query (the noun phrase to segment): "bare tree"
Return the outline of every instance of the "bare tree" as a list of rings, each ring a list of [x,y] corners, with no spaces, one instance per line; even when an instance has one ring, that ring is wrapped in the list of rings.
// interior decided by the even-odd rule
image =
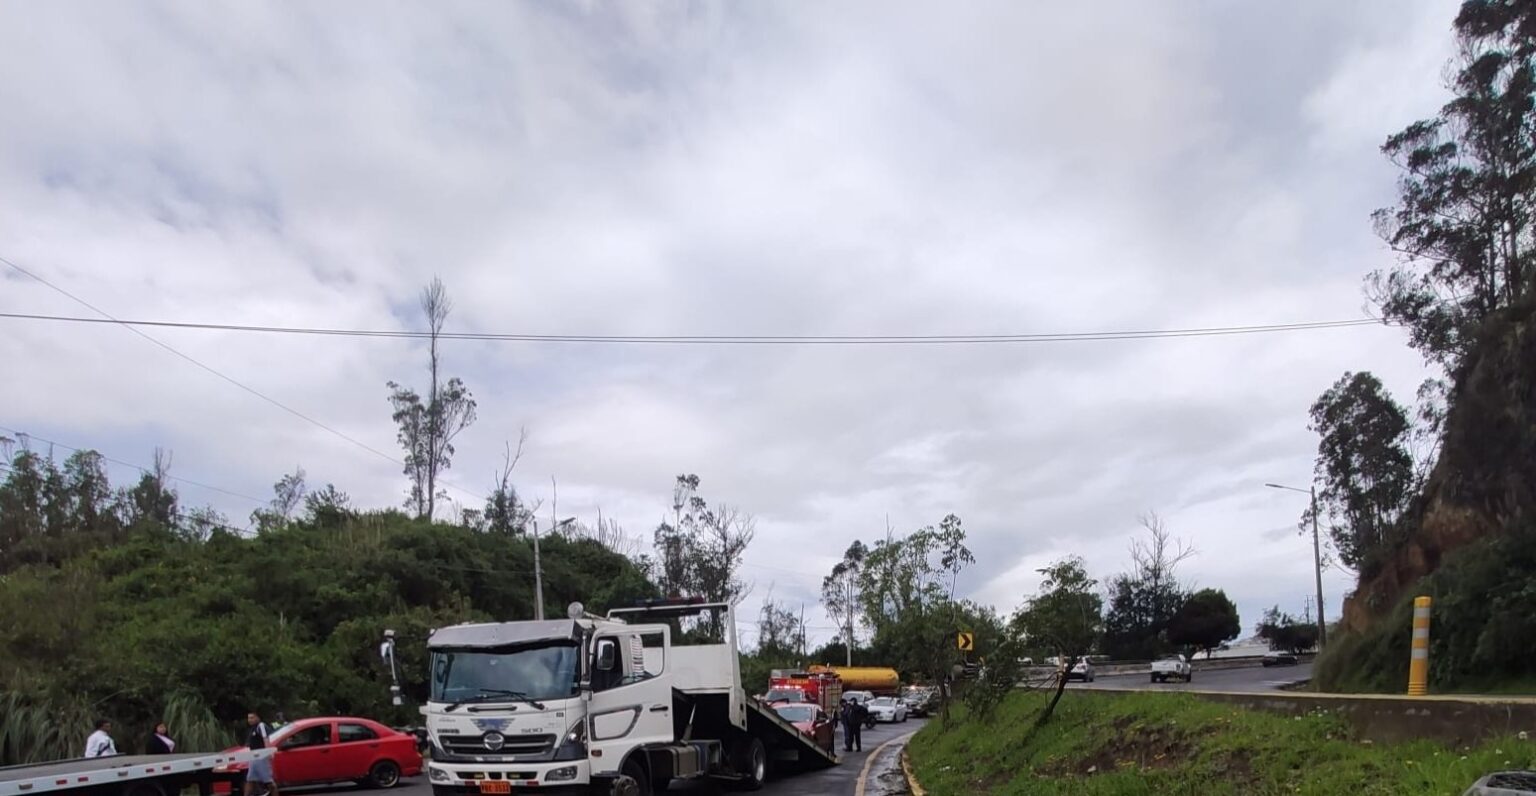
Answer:
[[[453,305],[440,279],[435,277],[422,292],[419,302],[428,323],[429,345],[429,391],[425,401],[414,391],[393,381],[388,382],[391,392],[390,400],[394,410],[393,418],[399,428],[398,439],[405,452],[404,472],[411,480],[408,504],[415,509],[418,517],[431,519],[441,493],[438,484],[441,473],[449,469],[454,451],[453,439],[476,420],[476,404],[470,392],[456,376],[442,382],[439,340],[444,325]]]
[[[1139,517],[1139,522],[1147,531],[1150,538],[1145,540],[1132,538],[1130,552],[1135,571],[1154,588],[1175,580],[1175,569],[1184,561],[1196,555],[1197,551],[1183,540],[1174,538],[1164,522],[1155,512],[1149,512]]]
[[[613,552],[632,560],[636,559],[640,551],[640,540],[626,533],[618,522],[610,517],[604,517],[600,508],[595,524],[590,526],[582,522],[574,522],[564,525],[561,530],[562,535],[574,540],[585,540],[594,542]]]
[[[512,472],[520,459],[528,436],[525,428],[520,431],[519,443],[514,453],[509,443],[505,443],[503,465],[495,474],[495,485],[487,500],[483,515],[486,528],[490,533],[519,534],[524,532],[529,518],[510,480]]]

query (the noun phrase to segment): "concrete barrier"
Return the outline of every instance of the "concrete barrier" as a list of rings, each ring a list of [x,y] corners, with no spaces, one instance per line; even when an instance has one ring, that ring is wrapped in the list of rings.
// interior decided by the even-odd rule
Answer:
[[[1205,659],[1201,658],[1191,662],[1192,670],[1196,672],[1262,667],[1263,656],[1248,656]],[[1151,673],[1151,661],[1106,663],[1094,666],[1095,676],[1134,675],[1146,675]],[[1052,666],[1035,666],[1028,670],[1029,676],[1033,678],[1048,676],[1056,670]],[[1298,656],[1298,662],[1303,663],[1310,662],[1315,656],[1308,654]]]

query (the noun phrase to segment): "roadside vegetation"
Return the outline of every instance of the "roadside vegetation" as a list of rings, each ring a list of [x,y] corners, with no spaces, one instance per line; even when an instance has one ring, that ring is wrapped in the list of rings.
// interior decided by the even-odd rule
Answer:
[[[413,519],[394,511],[304,513],[250,535],[192,524],[178,511],[165,519],[135,518],[76,540],[65,528],[78,517],[65,511],[55,539],[69,554],[0,568],[0,764],[77,756],[94,716],[113,719],[120,749],[138,748],[155,720],[163,717],[189,752],[223,747],[246,710],[285,711],[290,718],[329,713],[369,715],[391,723],[414,723],[415,717],[389,704],[389,679],[376,654],[385,627],[399,632],[402,682],[418,705],[426,680],[424,640],[431,628],[464,621],[531,617],[532,539]],[[554,535],[542,539],[546,610],[560,617],[568,601],[581,600],[596,609],[656,594],[641,568],[593,540]],[[16,517],[0,507],[0,523]]]
[[[1202,701],[1192,696],[1164,693],[1126,694],[1089,694],[1062,702],[1049,724],[1036,721],[1051,698],[1043,692],[1023,692],[1010,695],[986,721],[959,710],[949,728],[932,723],[913,738],[910,751],[917,779],[932,796],[1026,794],[1088,796],[1133,796],[1174,793],[1335,796],[1339,794],[1457,794],[1489,770],[1536,767],[1536,743],[1511,737],[1457,750],[1427,740],[1404,744],[1367,744],[1352,738],[1346,723],[1329,714],[1288,717]]]

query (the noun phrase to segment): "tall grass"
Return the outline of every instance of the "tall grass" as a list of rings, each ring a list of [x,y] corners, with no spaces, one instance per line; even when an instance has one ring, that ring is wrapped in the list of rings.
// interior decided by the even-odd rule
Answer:
[[[176,751],[199,752],[215,751],[227,747],[233,737],[230,728],[220,723],[209,708],[196,697],[185,693],[177,693],[168,698],[161,720],[167,723],[169,732],[177,744]],[[153,731],[153,726],[145,729],[143,736],[147,740],[149,733]]]
[[[37,700],[15,692],[2,692],[0,696],[0,765],[11,765],[77,757],[83,753],[85,740],[92,728],[95,717],[91,715],[88,706],[77,700]]]
[[[114,720],[112,735],[121,754],[141,754],[156,721],[165,721],[179,752],[213,751],[226,747],[234,736],[230,728],[221,724],[200,700],[188,694],[174,694],[167,699],[159,718],[129,723],[113,719],[114,710],[97,708],[78,698],[28,696],[14,691],[0,692],[0,766],[76,758],[83,754],[85,740],[99,717]]]

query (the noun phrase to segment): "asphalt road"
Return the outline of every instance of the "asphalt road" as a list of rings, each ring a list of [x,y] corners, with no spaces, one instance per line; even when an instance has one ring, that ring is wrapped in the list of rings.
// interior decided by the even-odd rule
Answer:
[[[1191,690],[1241,693],[1273,691],[1293,682],[1311,678],[1311,663],[1306,663],[1295,666],[1257,667],[1202,671],[1195,671],[1192,683],[1172,681],[1164,683],[1152,683],[1148,674],[1097,676],[1094,683],[1071,683],[1069,687],[1095,689],[1142,690]]]
[[[840,764],[825,770],[772,777],[762,790],[757,792],[761,796],[856,796],[857,784],[871,755],[884,743],[916,731],[924,725],[924,720],[913,719],[901,724],[880,724],[862,733],[863,751],[842,753],[842,735],[839,729],[836,746],[841,754]],[[870,765],[864,796],[907,796],[906,784],[899,765],[899,744],[892,744]],[[705,781],[694,783],[676,783],[668,792],[695,796],[740,793],[727,783]],[[389,793],[393,796],[432,796],[430,787],[424,775],[404,780]],[[287,790],[295,795],[348,794],[365,792],[350,786]]]

